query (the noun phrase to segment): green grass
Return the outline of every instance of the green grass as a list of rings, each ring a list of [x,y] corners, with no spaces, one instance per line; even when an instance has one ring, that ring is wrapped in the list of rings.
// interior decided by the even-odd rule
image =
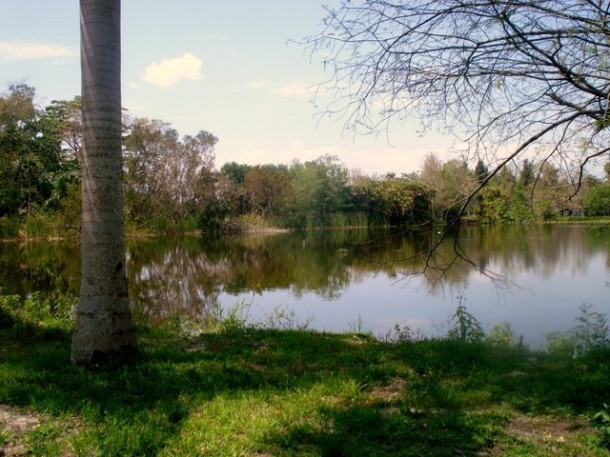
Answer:
[[[610,456],[604,434],[594,426],[593,417],[608,401],[610,389],[610,350],[600,350],[575,359],[520,348],[446,340],[382,342],[363,334],[331,334],[291,330],[266,330],[234,325],[218,325],[216,330],[194,337],[181,336],[177,331],[139,329],[140,356],[126,367],[109,366],[87,369],[69,364],[69,327],[20,322],[18,314],[6,312],[0,327],[0,454],[21,445],[30,455],[49,456],[75,455],[202,456],[543,456]],[[3,420],[7,413],[37,418],[36,425],[20,431],[10,427],[11,420]]]

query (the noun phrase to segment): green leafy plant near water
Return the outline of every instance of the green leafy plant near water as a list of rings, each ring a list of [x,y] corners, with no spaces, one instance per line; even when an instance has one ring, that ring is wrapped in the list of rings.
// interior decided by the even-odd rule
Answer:
[[[591,351],[607,348],[610,346],[610,333],[608,327],[607,318],[604,314],[592,310],[592,305],[584,303],[579,307],[580,313],[575,320],[577,324],[574,328],[566,332],[553,332],[547,336],[547,347],[549,352],[564,356],[571,357],[583,355]]]
[[[0,329],[3,327],[14,327],[22,331],[35,328],[54,328],[64,330],[69,330],[72,325],[73,312],[76,304],[76,298],[61,294],[53,294],[33,293],[23,301],[19,295],[0,295]]]
[[[610,351],[604,346],[573,357],[559,357],[549,351],[535,351],[509,344],[513,339],[509,324],[502,324],[470,343],[470,335],[479,335],[481,325],[462,303],[455,314],[455,338],[428,339],[402,325],[395,331],[401,337],[390,343],[362,333],[331,334],[299,329],[279,330],[247,325],[247,304],[218,317],[225,319],[199,333],[182,324],[160,329],[139,328],[140,356],[127,367],[104,366],[89,370],[69,364],[69,301],[35,295],[27,306],[17,298],[1,297],[0,306],[0,410],[8,419],[0,424],[0,453],[10,454],[16,448],[35,456],[88,455],[211,456],[420,456],[477,455],[523,457],[564,456],[609,457],[607,407],[600,411],[610,389]],[[35,417],[36,425],[23,429],[9,427],[7,421]]]
[[[601,432],[602,436],[602,441],[610,450],[610,406],[604,403],[603,409],[599,411],[594,415],[593,419],[599,428]]]
[[[467,310],[465,305],[462,304],[463,299],[462,295],[458,296],[459,304],[452,319],[453,325],[448,334],[449,338],[471,343],[480,342],[483,340],[485,334],[478,320]]]

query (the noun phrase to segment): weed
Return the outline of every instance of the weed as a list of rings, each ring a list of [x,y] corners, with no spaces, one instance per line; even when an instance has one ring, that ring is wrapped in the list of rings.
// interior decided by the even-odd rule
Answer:
[[[610,407],[606,404],[604,404],[602,409],[593,416],[593,420],[596,425],[599,429],[601,433],[602,437],[601,436],[602,443],[606,448],[610,449]]]
[[[305,321],[299,322],[294,310],[290,310],[286,307],[279,306],[274,308],[272,312],[265,315],[263,319],[253,325],[258,328],[268,329],[289,330],[293,329],[300,330],[306,330],[313,320],[313,317],[308,317]]]
[[[243,301],[228,309],[224,315],[222,309],[219,313],[218,322],[221,330],[228,333],[245,331],[249,317],[251,305],[243,302]]]
[[[360,313],[359,312],[356,318],[353,322],[348,324],[349,325],[350,333],[354,333],[359,334],[365,333],[364,322],[364,321]]]
[[[0,327],[12,328],[19,332],[30,332],[33,328],[47,329],[51,328],[64,330],[68,330],[72,327],[73,312],[76,305],[76,298],[62,294],[53,294],[33,293],[24,300],[19,295],[0,295]]]
[[[494,346],[506,347],[510,347],[513,343],[514,337],[510,323],[506,322],[502,322],[502,323],[494,326],[489,334],[485,337],[485,341],[490,344]]]
[[[426,337],[421,329],[413,330],[406,324],[401,325],[396,323],[392,329],[388,330],[385,334],[380,336],[379,339],[382,341],[390,343],[393,342],[404,342],[409,341],[411,342],[424,340]]]
[[[16,217],[1,216],[0,219],[0,238],[10,239],[11,238],[17,238],[19,234],[19,219]]]
[[[607,348],[610,344],[610,334],[606,316],[600,312],[592,311],[592,305],[584,303],[579,308],[580,314],[575,320],[578,324],[572,329],[566,332],[554,332],[547,335],[547,350],[552,354],[560,356],[566,356],[577,357],[582,356],[592,351]]]
[[[610,343],[609,332],[606,316],[599,312],[591,311],[592,305],[584,303],[579,307],[581,314],[575,319],[578,323],[573,332],[575,343],[575,349],[579,354],[583,354],[591,350],[605,347]]]
[[[16,295],[0,295],[0,329],[5,328],[11,328],[15,326],[18,320],[18,315],[20,304],[20,297]]]
[[[460,294],[458,297],[459,304],[452,319],[454,323],[452,328],[448,331],[448,338],[470,343],[482,341],[485,335],[480,323],[475,316],[470,313],[462,303],[463,298]]]

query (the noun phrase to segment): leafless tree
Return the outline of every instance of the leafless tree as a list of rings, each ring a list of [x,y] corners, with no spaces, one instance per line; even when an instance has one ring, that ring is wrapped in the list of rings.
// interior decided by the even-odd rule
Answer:
[[[420,119],[423,129],[436,125],[454,134],[464,145],[464,154],[471,159],[485,157],[491,171],[473,195],[507,164],[520,155],[535,157],[542,164],[550,160],[576,172],[574,180],[579,183],[587,164],[610,151],[608,100],[610,93],[610,2],[606,0],[342,0],[340,7],[326,9],[323,31],[304,40],[315,56],[321,56],[331,76],[322,85],[324,95],[330,90],[336,96],[321,112],[344,116],[345,128],[359,134],[386,129],[392,120]]]

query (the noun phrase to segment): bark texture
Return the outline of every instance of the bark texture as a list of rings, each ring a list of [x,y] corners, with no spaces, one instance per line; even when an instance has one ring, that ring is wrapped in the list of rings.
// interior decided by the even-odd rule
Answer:
[[[90,364],[109,359],[121,360],[135,352],[135,338],[129,303],[125,265],[124,221],[122,187],[121,96],[120,0],[80,0],[82,95],[83,113],[82,202],[81,249],[81,287],[72,342],[71,360],[75,363]]]

